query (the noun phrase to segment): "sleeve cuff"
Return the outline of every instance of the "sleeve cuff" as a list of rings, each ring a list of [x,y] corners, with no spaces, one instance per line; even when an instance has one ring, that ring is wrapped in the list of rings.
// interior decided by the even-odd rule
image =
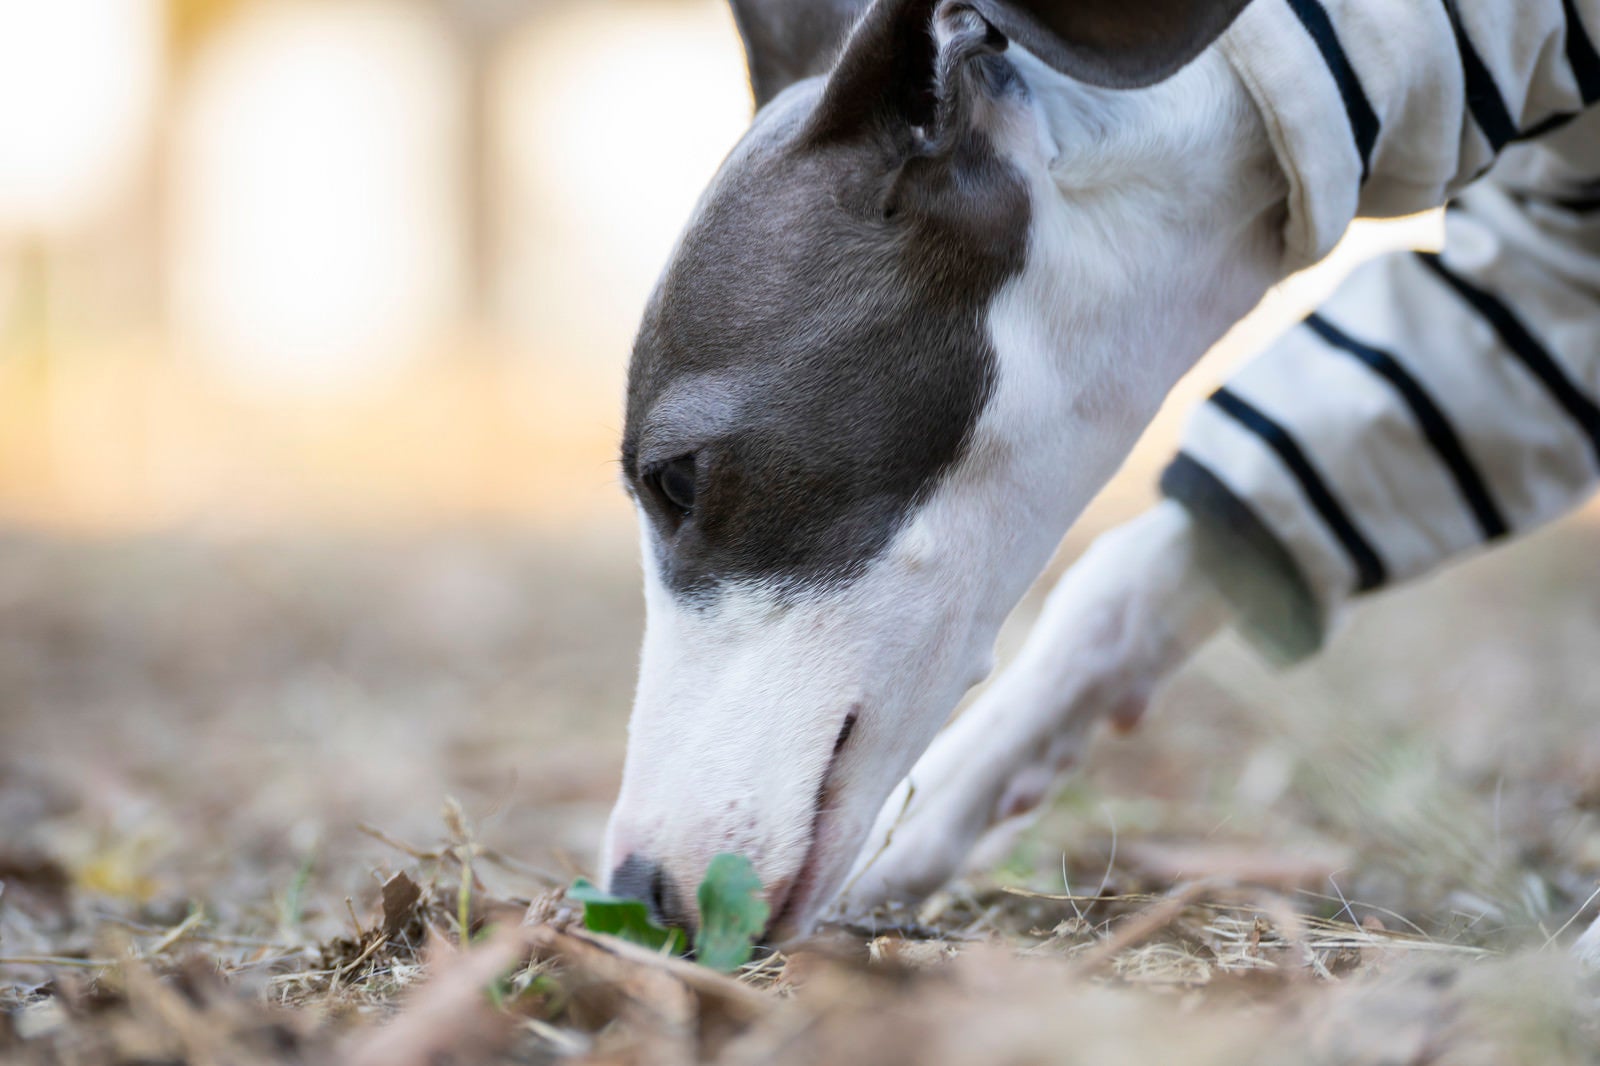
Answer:
[[[1202,463],[1181,451],[1161,475],[1161,493],[1185,507],[1195,522],[1198,560],[1239,615],[1237,628],[1270,659],[1282,665],[1292,665],[1320,651],[1326,635],[1326,617],[1301,567],[1285,545],[1248,505]]]

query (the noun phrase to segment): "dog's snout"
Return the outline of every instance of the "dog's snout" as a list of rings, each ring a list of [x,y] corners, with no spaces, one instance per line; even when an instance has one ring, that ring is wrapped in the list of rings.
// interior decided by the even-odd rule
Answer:
[[[694,916],[682,904],[682,899],[663,865],[638,854],[631,854],[610,874],[608,890],[614,896],[643,900],[647,905],[654,920],[659,924],[687,929],[692,927]]]

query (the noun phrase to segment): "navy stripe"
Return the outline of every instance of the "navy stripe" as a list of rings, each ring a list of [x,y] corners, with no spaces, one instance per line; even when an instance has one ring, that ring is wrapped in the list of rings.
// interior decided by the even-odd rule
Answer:
[[[1554,114],[1519,133],[1512,139],[1519,142],[1535,139],[1565,126],[1579,116],[1580,112],[1563,112]]]
[[[1465,79],[1467,102],[1475,120],[1496,153],[1517,137],[1517,128],[1490,72],[1473,45],[1459,16],[1454,0],[1442,0],[1453,29]]]
[[[1563,0],[1566,23],[1566,50],[1583,102],[1586,106],[1600,100],[1600,57],[1586,32],[1573,0]]]
[[[1586,214],[1600,211],[1600,197],[1577,197],[1573,198],[1550,198],[1548,202],[1566,211],[1577,214]]]
[[[1489,323],[1509,349],[1543,385],[1555,402],[1571,417],[1590,440],[1600,463],[1600,408],[1574,384],[1550,354],[1506,305],[1490,293],[1477,287],[1449,270],[1435,253],[1416,253],[1421,262],[1453,289]]]
[[[1210,397],[1211,403],[1264,441],[1279,457],[1297,480],[1303,493],[1349,556],[1357,572],[1359,591],[1369,591],[1382,585],[1387,577],[1387,568],[1371,544],[1359,530],[1300,447],[1285,428],[1223,386]]]
[[[1305,325],[1330,345],[1356,358],[1389,383],[1406,403],[1439,459],[1449,471],[1486,540],[1494,540],[1509,534],[1508,524],[1446,415],[1434,402],[1425,389],[1392,354],[1354,340],[1317,313],[1305,319]]]
[[[1381,125],[1339,40],[1329,16],[1318,0],[1289,0],[1289,4],[1316,45],[1336,83],[1346,111],[1352,134],[1362,165],[1361,181],[1365,182],[1369,176],[1372,152],[1380,131]]]
[[[1542,205],[1580,215],[1600,212],[1600,197],[1554,197],[1514,191],[1511,195],[1514,201],[1523,206]]]

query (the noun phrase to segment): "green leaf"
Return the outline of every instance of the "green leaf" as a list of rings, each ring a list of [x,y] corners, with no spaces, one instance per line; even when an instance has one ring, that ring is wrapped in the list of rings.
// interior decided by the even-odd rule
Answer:
[[[733,971],[748,961],[753,953],[754,942],[766,928],[771,908],[761,896],[762,886],[749,860],[740,855],[720,854],[712,860],[697,893],[702,922],[695,941],[696,958],[701,964],[724,973]]]
[[[601,890],[586,879],[579,878],[568,890],[568,897],[584,905],[584,925],[591,931],[612,935],[656,951],[664,950],[675,955],[682,954],[686,948],[684,932],[680,929],[659,927],[651,918],[648,906],[642,901],[614,896]]]

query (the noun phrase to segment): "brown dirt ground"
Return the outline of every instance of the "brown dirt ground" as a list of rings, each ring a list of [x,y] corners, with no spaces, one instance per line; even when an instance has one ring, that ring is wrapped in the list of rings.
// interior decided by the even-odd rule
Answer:
[[[629,549],[480,531],[385,539],[77,539],[0,534],[0,1062],[73,1064],[346,1062],[1427,1063],[1600,1062],[1595,993],[1559,951],[1593,915],[1600,876],[1600,668],[1600,525],[1579,520],[1361,611],[1319,662],[1280,677],[1225,639],[1173,686],[1140,733],[1105,737],[1045,819],[987,868],[913,914],[884,914],[753,965],[735,981],[628,951],[574,930],[558,889],[587,866],[616,783],[640,619]]]

